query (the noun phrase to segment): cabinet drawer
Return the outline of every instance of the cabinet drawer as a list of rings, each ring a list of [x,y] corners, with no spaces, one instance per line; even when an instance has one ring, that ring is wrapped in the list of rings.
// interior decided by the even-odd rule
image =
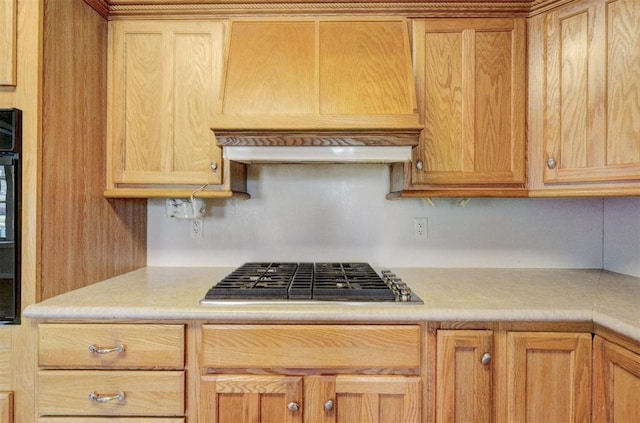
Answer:
[[[98,417],[93,417],[89,418],[85,417],[80,418],[74,417],[44,417],[38,419],[38,423],[184,423],[184,418],[150,418],[142,417],[138,418],[134,417],[117,418],[109,417],[102,418]]]
[[[182,325],[126,324],[39,324],[39,350],[38,355],[39,365],[43,367],[93,368],[182,368],[184,364],[184,329]],[[91,345],[103,350],[114,349],[121,346],[125,351],[95,352],[90,351]]]
[[[58,415],[123,416],[179,416],[184,414],[184,371],[107,371],[85,370],[45,370],[38,373],[38,412],[40,416]],[[100,398],[112,397],[120,393],[124,394],[124,398],[101,403],[90,399],[90,393],[98,394]]]
[[[210,325],[203,325],[203,367],[212,368],[271,368],[275,367],[294,368],[418,368],[420,364],[420,327],[415,325]]]

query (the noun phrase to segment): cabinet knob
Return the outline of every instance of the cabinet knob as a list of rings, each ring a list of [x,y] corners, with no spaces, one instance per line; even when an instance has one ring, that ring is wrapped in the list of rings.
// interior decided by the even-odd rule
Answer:
[[[552,170],[556,168],[557,164],[555,158],[553,157],[549,157],[547,160],[547,167]]]
[[[93,353],[99,354],[120,353],[124,352],[125,351],[125,347],[121,344],[117,346],[113,347],[101,347],[95,344],[93,344],[89,346],[89,351]]]
[[[323,407],[326,412],[327,410],[327,412],[332,410],[334,406],[334,402],[333,400],[329,400],[325,402]]]
[[[484,353],[481,359],[481,363],[486,366],[487,365],[490,363],[492,357],[490,353]]]
[[[123,401],[126,397],[124,392],[118,392],[117,394],[109,396],[104,396],[100,394],[95,392],[91,392],[88,396],[89,400],[93,402],[102,403],[104,403],[117,400],[118,401]]]
[[[218,165],[216,162],[211,162],[210,167],[214,172],[217,171]]]
[[[299,403],[295,402],[289,402],[287,405],[287,409],[291,411],[299,411],[300,407]]]
[[[415,166],[417,170],[422,170],[424,166],[424,164],[422,160],[417,160]]]

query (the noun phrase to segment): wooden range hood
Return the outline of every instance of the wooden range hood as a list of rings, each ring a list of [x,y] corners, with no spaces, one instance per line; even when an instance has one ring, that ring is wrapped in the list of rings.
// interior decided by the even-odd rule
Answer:
[[[280,20],[231,20],[227,29],[223,82],[220,92],[219,113],[214,117],[212,128],[225,156],[232,160],[251,162],[252,153],[277,146],[283,155],[270,150],[267,161],[305,161],[320,157],[317,150],[348,149],[350,154],[328,154],[338,161],[395,161],[410,160],[411,147],[417,145],[422,127],[418,118],[407,21],[396,17],[384,19],[307,18]],[[370,159],[359,157],[367,152],[374,152]],[[314,147],[314,151],[298,147]],[[395,154],[395,150],[403,150],[402,154]]]

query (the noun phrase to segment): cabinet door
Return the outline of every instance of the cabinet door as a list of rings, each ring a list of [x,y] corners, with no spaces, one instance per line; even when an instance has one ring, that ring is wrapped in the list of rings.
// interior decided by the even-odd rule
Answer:
[[[640,355],[632,352],[596,336],[594,342],[594,423],[615,423],[640,422]]]
[[[302,377],[282,376],[269,375],[265,376],[255,375],[220,375],[218,376],[203,376],[201,380],[200,398],[201,416],[201,421],[209,423],[302,423],[303,410],[302,405]]]
[[[200,185],[221,183],[221,154],[210,126],[217,107],[217,92],[221,74],[224,24],[216,21],[115,21],[110,24],[110,73],[111,95],[109,107],[108,152],[108,184],[110,189],[119,184],[181,184]],[[212,163],[218,164],[216,170],[212,169]]]
[[[16,22],[17,0],[2,0],[0,3],[0,53],[0,86],[16,86],[16,50],[17,28]]]
[[[417,423],[421,421],[421,383],[419,377],[394,376],[362,376],[341,375],[337,376],[309,376],[305,378],[305,423]]]
[[[418,90],[418,106],[425,128],[415,155],[412,179],[414,184],[523,184],[525,180],[525,21],[517,19],[436,19],[414,21],[414,51]]]
[[[438,330],[437,335],[436,418],[438,423],[460,423],[487,422],[492,421],[492,392],[493,388],[491,356],[493,352],[493,335],[491,331],[479,330]]]
[[[507,392],[508,422],[513,423],[526,422],[589,423],[591,412],[591,334],[583,333],[560,333],[508,332],[506,336],[507,354]]]
[[[546,15],[545,25],[546,101],[544,105],[544,162],[536,165],[544,168],[544,184],[579,182],[640,180],[640,101],[640,20],[640,3],[636,0],[586,0],[571,3]]]

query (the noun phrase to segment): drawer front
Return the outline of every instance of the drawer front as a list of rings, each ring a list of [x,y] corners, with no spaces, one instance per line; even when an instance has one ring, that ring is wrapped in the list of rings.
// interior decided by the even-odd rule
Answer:
[[[185,422],[184,418],[150,418],[142,417],[138,418],[132,417],[119,418],[107,417],[103,418],[97,417],[89,417],[91,418],[84,417],[80,418],[72,417],[44,417],[38,419],[38,423],[183,423]]]
[[[223,325],[203,325],[203,359],[202,366],[208,368],[271,368],[275,367],[294,368],[418,368],[420,364],[420,327],[415,325]]]
[[[39,324],[39,337],[38,358],[40,367],[79,368],[182,368],[184,364],[184,327],[179,325],[136,324]],[[124,350],[119,352],[118,347]]]
[[[38,373],[38,395],[37,400],[39,416],[56,416],[65,415],[80,416],[84,415],[97,416],[178,416],[184,415],[184,371],[103,371],[81,370],[43,370]],[[125,398],[102,402],[89,399],[93,392],[103,399],[122,393]]]

